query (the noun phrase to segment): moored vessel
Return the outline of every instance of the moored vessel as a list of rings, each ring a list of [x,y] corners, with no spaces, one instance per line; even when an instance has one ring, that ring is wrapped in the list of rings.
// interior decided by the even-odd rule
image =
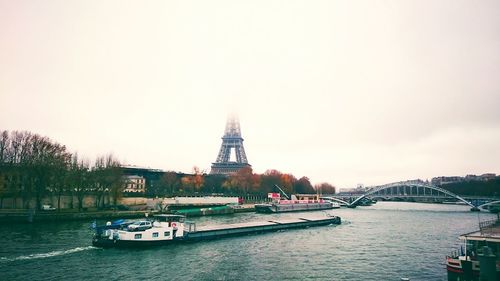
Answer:
[[[255,204],[255,211],[261,213],[275,213],[288,212],[311,211],[323,210],[337,208],[341,206],[337,203],[330,202],[322,199],[317,198],[299,199],[293,195],[291,200],[285,200],[281,199],[268,203],[259,204]]]
[[[105,226],[96,226],[92,242],[93,245],[99,247],[118,247],[123,246],[128,247],[154,245],[171,243],[184,238],[184,223],[185,217],[181,215],[174,215],[160,214],[155,216],[152,220],[147,219],[136,221],[131,221],[119,220],[112,223],[108,222]]]
[[[310,195],[304,194],[292,195],[290,198],[279,186],[275,185],[281,192],[284,195],[285,199],[281,197],[280,193],[269,193],[268,198],[272,200],[270,203],[255,204],[255,211],[261,213],[276,213],[287,212],[310,211],[323,210],[327,209],[340,208],[340,205],[337,203],[331,202],[320,198],[319,194],[314,194]]]
[[[459,237],[464,243],[459,250],[446,257],[446,265],[448,277],[448,281],[491,280],[500,280],[500,221],[498,218],[494,220],[479,223],[479,230],[470,233],[464,234]]]
[[[195,223],[185,221],[183,216],[175,215],[156,215],[153,220],[144,220],[132,222],[109,223],[105,226],[95,227],[96,231],[92,242],[94,246],[101,247],[141,247],[179,242],[184,242],[204,240],[209,240],[232,236],[238,236],[277,231],[288,229],[305,228],[319,226],[333,225],[342,223],[340,217],[335,216],[279,219],[273,220],[220,225],[200,227],[198,228]]]

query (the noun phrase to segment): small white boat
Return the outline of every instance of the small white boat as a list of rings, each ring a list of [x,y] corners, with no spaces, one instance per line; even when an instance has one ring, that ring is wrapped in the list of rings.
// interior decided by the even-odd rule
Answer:
[[[109,223],[105,226],[96,227],[96,231],[93,238],[92,245],[100,247],[112,247],[123,246],[127,247],[142,246],[171,243],[176,240],[182,240],[184,237],[184,221],[185,217],[181,215],[173,215],[162,214],[154,216],[153,220],[143,220],[132,222],[127,222],[122,220],[116,223]]]

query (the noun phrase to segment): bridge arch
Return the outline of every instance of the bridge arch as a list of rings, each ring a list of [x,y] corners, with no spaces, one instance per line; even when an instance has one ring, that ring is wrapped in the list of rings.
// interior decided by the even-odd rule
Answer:
[[[329,200],[344,204],[348,206],[350,205],[350,203],[344,200],[338,198],[332,197],[321,197],[321,199]]]
[[[350,205],[355,207],[359,201],[368,196],[383,190],[399,186],[412,186],[426,188],[440,192],[461,201],[465,203],[473,208],[476,208],[472,203],[457,195],[449,191],[434,185],[417,182],[395,182],[397,183],[392,183],[374,187],[364,194],[355,199]]]
[[[483,208],[484,210],[484,207],[491,205],[500,203],[500,200],[495,200],[497,201],[493,201],[483,204],[482,204],[476,207],[479,208]]]

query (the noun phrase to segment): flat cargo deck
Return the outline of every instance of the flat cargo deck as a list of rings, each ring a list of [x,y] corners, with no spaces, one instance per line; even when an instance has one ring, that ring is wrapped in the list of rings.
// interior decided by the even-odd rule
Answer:
[[[303,228],[328,225],[333,224],[340,224],[341,220],[340,217],[332,216],[334,217],[323,217],[301,218],[293,218],[272,220],[221,225],[200,227],[192,231],[188,231],[185,240],[190,240],[194,241],[215,239],[230,236],[234,236],[246,234],[260,233],[276,231],[287,229],[299,228]]]

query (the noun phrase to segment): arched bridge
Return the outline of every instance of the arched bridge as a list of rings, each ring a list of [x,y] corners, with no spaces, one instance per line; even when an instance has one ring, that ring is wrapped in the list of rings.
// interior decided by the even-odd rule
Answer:
[[[440,187],[420,181],[402,181],[368,188],[364,194],[323,196],[323,199],[335,201],[350,207],[355,207],[359,205],[364,201],[371,198],[390,199],[398,198],[399,199],[410,199],[408,198],[428,199],[445,201],[450,199],[463,202],[472,208],[472,210],[479,210],[479,208],[483,208],[496,203],[500,203],[499,199],[485,198],[480,201],[462,197]]]

